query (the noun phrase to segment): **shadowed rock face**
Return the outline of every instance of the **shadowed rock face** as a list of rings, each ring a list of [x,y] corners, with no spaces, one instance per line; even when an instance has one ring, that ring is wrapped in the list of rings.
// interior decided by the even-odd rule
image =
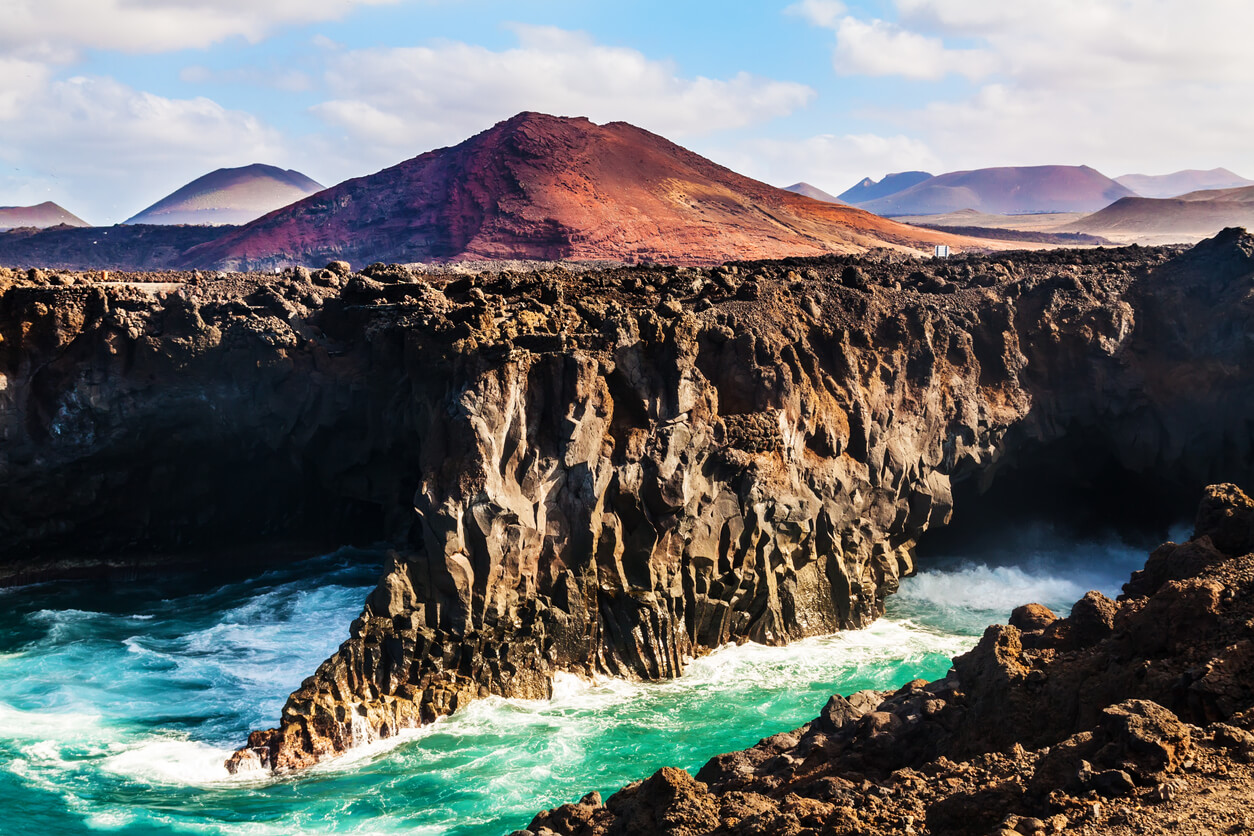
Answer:
[[[1073,827],[1110,834],[1247,832],[1254,776],[1249,764],[1254,751],[1254,620],[1254,501],[1231,484],[1206,489],[1189,542],[1162,545],[1130,580],[1117,602],[1091,591],[1061,620],[1039,605],[1020,607],[1006,625],[990,625],[976,648],[958,658],[944,679],[911,682],[894,692],[865,692],[831,698],[819,717],[799,729],[769,737],[752,748],[716,756],[694,776],[669,767],[612,795],[602,804],[598,795],[536,815],[529,830],[539,836],[649,832],[702,834],[821,832],[865,836],[910,832],[943,834],[1054,833]]]
[[[1247,329],[1254,242],[1234,231],[1178,257],[1162,249],[1044,253],[923,263],[890,257],[581,273],[493,274],[450,281],[381,266],[191,283],[155,298],[134,287],[15,285],[2,300],[3,541],[6,553],[200,542],[211,532],[242,538],[335,527],[343,517],[371,520],[398,551],[346,643],[291,695],[278,729],[255,733],[230,765],[290,770],[434,718],[484,694],[544,697],[557,670],[659,679],[679,674],[684,659],[730,641],[777,643],[868,623],[881,614],[923,531],[949,519],[952,481],[976,474],[993,482],[999,467],[1030,450],[1081,436],[1120,467],[1183,485],[1249,477]],[[1076,460],[1077,479],[1096,463]]]

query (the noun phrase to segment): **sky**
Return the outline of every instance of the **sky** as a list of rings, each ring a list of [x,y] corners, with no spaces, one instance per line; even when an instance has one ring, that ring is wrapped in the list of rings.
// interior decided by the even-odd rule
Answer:
[[[764,0],[737,3],[675,0],[0,0],[0,206],[54,201],[96,225],[119,223],[193,179],[215,169],[259,162],[298,170],[326,185],[379,170],[433,148],[453,145],[523,110],[635,123],[752,177],[781,186],[804,180],[836,195],[866,176],[920,168],[934,173],[998,165],[1087,164],[1110,176],[1223,166],[1254,177],[1254,63],[1247,56],[1254,4],[1239,0]]]

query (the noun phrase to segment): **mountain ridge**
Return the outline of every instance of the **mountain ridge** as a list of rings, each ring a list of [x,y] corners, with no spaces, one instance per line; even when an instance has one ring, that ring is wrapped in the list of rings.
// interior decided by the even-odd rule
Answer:
[[[244,224],[326,188],[298,171],[257,163],[248,165],[235,168],[221,168],[193,180],[125,221],[126,225],[152,224],[235,225]]]
[[[1131,190],[1088,166],[1038,166],[1000,167],[951,172],[933,177],[889,196],[859,203],[859,207],[885,216],[938,214],[970,209],[995,214],[1096,211],[1124,197],[1135,196]]]
[[[28,227],[40,229],[64,225],[74,227],[88,227],[88,223],[54,202],[46,201],[37,205],[0,207],[0,231]]]
[[[1135,192],[1137,196],[1149,198],[1171,198],[1195,191],[1254,186],[1254,180],[1248,180],[1225,168],[1217,168],[1208,170],[1187,169],[1163,175],[1128,174],[1113,179]]]
[[[928,172],[915,170],[888,174],[878,181],[873,180],[868,176],[838,196],[841,200],[855,205],[892,195],[930,179],[935,176]]]
[[[785,187],[785,191],[793,192],[813,199],[828,203],[843,204],[844,202],[839,198],[805,181],[801,181]]]
[[[597,125],[589,120],[523,112],[452,147],[433,150],[368,176],[351,179],[188,251],[180,265],[243,269],[268,269],[340,258],[357,264],[384,261],[403,263],[473,259],[592,260],[709,264],[732,260],[859,252],[872,247],[928,249],[934,244],[964,242],[891,222],[855,208],[818,201],[750,179],[648,131],[620,121]]]

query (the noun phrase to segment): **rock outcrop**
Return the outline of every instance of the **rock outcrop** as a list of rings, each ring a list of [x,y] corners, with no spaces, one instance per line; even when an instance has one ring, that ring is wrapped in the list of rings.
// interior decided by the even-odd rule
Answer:
[[[717,756],[695,775],[669,768],[606,799],[591,798],[538,815],[528,829],[536,835],[625,833],[746,834],[823,832],[833,834],[1021,834],[1048,833],[1247,832],[1254,821],[1248,806],[1254,795],[1254,652],[1254,501],[1230,484],[1207,489],[1191,540],[1158,548],[1115,603],[1092,591],[1062,620],[1038,605],[1017,610],[1009,625],[991,625],[975,649],[957,658],[944,680],[911,682],[895,692],[833,696],[821,715],[800,729],[766,739],[750,750]]]
[[[1105,466],[1185,487],[1250,476],[1248,341],[1254,239],[1233,230],[1184,254],[1166,250],[1030,253],[921,262],[893,255],[735,264],[712,269],[660,268],[433,277],[379,264],[352,275],[346,263],[276,276],[184,277],[182,284],[105,286],[86,277],[12,276],[0,310],[0,417],[6,442],[0,454],[0,538],[5,559],[66,549],[117,550],[322,531],[331,542],[362,530],[395,543],[396,555],[345,642],[288,700],[278,729],[255,733],[231,765],[291,770],[444,714],[484,694],[545,697],[558,670],[655,679],[677,675],[685,659],[734,640],[774,644],[869,623],[913,564],[913,546],[924,531],[950,518],[953,484],[973,476],[995,483],[1015,463],[1047,461],[1077,485]],[[1108,610],[1096,600],[1084,630],[1099,631]]]

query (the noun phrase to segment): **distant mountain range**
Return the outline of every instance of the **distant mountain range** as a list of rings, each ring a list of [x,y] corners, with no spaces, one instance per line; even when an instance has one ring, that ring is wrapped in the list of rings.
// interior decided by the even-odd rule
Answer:
[[[126,221],[125,224],[184,224],[235,225],[244,224],[323,189],[322,185],[299,172],[262,164],[254,164],[243,167],[219,169],[194,180]]]
[[[884,216],[926,215],[947,213],[967,209],[996,214],[1052,212],[1089,212],[1100,209],[1121,198],[1134,195],[1131,190],[1087,166],[1032,166],[991,168],[947,173],[922,180],[911,186],[878,198],[856,202],[859,207]]]
[[[870,247],[930,248],[933,243],[964,243],[938,233],[897,224],[858,209],[812,199],[747,178],[649,132],[620,121],[599,126],[588,120],[523,113],[451,148],[437,149],[378,173],[342,183],[192,249],[179,260],[182,266],[212,266],[227,269],[263,269],[343,258],[355,264],[473,259],[609,260],[707,264],[732,260],[858,252]]]
[[[839,204],[845,202],[838,198],[806,182],[799,182],[784,188],[784,190],[805,196],[820,201]]]
[[[0,207],[0,230],[23,228],[45,228],[63,225],[77,227],[88,227],[87,223],[54,202],[49,201],[34,206],[18,207]]]
[[[1069,224],[1065,230],[1101,235],[1122,236],[1150,236],[1188,242],[1207,237],[1224,228],[1239,226],[1254,229],[1254,185],[1237,188],[1198,191],[1171,198],[1154,198],[1132,197],[1122,199],[1103,209]]]
[[[1150,198],[1170,198],[1201,190],[1231,189],[1254,185],[1254,181],[1239,176],[1224,167],[1208,170],[1184,170],[1165,175],[1128,174],[1115,178],[1116,181],[1130,189],[1138,196]]]
[[[909,171],[889,174],[877,182],[867,177],[841,194],[839,198],[848,204],[861,204],[896,194],[902,191],[932,178],[931,173],[920,171]]]

